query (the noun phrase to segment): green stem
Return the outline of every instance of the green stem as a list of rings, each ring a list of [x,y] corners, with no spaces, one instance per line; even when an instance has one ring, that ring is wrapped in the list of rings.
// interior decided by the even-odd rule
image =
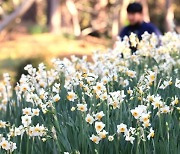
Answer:
[[[19,147],[20,150],[20,154],[22,150],[22,140],[23,136],[22,134],[20,144],[20,149]]]
[[[29,137],[27,137],[27,141],[26,144],[27,142],[26,147],[26,154],[30,153],[29,152]]]
[[[154,149],[153,153],[156,154],[155,143],[154,145],[154,140],[152,140],[153,144],[153,149]]]
[[[34,142],[34,138],[33,136],[31,148],[31,153],[33,153],[33,146]]]
[[[55,125],[56,127],[54,128],[57,128],[59,134],[61,132],[57,118],[57,114],[55,110],[56,115],[54,115]],[[57,139],[55,139],[56,145],[57,143],[58,151],[60,154],[61,152],[61,148]],[[57,135],[57,134],[56,133],[56,135]]]
[[[57,113],[56,108],[51,108],[52,110],[51,114],[52,112],[52,122],[51,120],[52,124],[52,129],[54,126],[54,128],[56,132],[56,136],[54,137],[53,138],[53,139],[57,146],[58,153],[59,153],[63,152],[61,151],[61,147],[58,141],[58,137],[57,133],[60,134],[61,130],[59,124],[57,116]],[[51,118],[50,116],[49,118]]]
[[[159,115],[159,119],[160,129],[161,136],[164,141],[164,139],[162,129],[162,128],[161,115]]]
[[[146,145],[144,140],[143,142],[144,154],[146,154]]]
[[[137,135],[137,139],[136,150],[136,154],[140,153],[139,152],[138,150],[139,142],[139,134]]]

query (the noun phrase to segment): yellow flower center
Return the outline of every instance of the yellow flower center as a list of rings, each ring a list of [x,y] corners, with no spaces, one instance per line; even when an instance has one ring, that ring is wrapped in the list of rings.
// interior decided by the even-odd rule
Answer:
[[[68,95],[67,98],[69,100],[70,100],[74,97],[72,95]]]
[[[102,128],[99,124],[99,126],[97,126],[97,129],[100,130]]]
[[[3,143],[2,146],[3,148],[7,147],[7,143]]]
[[[155,80],[155,75],[153,74],[154,75],[150,75],[150,80],[153,81]]]
[[[39,128],[35,128],[35,129],[36,132],[40,132],[40,129]]]
[[[151,135],[152,139],[154,136],[154,132],[152,132]]]
[[[139,115],[138,114],[137,112],[133,112],[133,116],[135,117]]]
[[[143,124],[145,125],[143,126],[148,127],[149,125],[149,123],[147,122]]]
[[[29,112],[27,111],[25,111],[25,114],[29,114]]]
[[[22,90],[25,92],[27,90],[26,86],[25,88],[24,86]]]
[[[40,99],[43,99],[44,98],[44,94],[41,94],[40,97]]]
[[[100,90],[101,90],[101,86],[97,86],[97,89]]]
[[[148,121],[148,118],[146,117],[144,118],[143,119],[144,122]]]
[[[169,81],[169,85],[172,85],[172,81]]]
[[[89,118],[91,117],[87,118],[87,122],[91,122],[91,118]]]
[[[93,138],[92,140],[93,142],[97,142],[97,138]]]
[[[103,117],[101,115],[97,115],[97,117],[99,120]]]
[[[160,106],[159,102],[155,102],[155,106],[158,107]]]
[[[176,106],[179,102],[179,100],[177,98],[175,101]]]
[[[125,128],[121,127],[123,128],[120,128],[120,132],[125,132]]]
[[[55,98],[55,101],[56,103],[59,99],[60,98]]]
[[[118,103],[116,102],[115,103],[114,101],[113,106],[115,109],[118,105]]]
[[[101,134],[101,138],[106,138],[106,134]]]
[[[80,110],[83,111],[84,109],[83,105],[82,107],[81,105]]]

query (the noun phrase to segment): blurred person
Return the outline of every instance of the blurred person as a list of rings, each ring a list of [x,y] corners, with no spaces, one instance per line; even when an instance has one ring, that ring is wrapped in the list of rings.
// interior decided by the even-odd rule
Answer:
[[[154,33],[159,36],[161,33],[157,27],[151,23],[147,23],[144,21],[143,12],[143,8],[141,4],[137,2],[133,2],[135,3],[130,3],[127,8],[127,13],[128,17],[127,15],[129,21],[129,25],[123,28],[119,34],[119,35],[122,39],[125,36],[129,36],[131,33],[132,32],[136,34],[137,34],[138,37],[141,41],[141,35],[146,31],[151,34]]]

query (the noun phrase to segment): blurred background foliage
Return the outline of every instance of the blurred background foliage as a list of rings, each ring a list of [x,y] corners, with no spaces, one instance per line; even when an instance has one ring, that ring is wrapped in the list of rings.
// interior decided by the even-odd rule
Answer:
[[[39,62],[49,62],[49,59],[55,57],[68,57],[72,54],[81,55],[91,55],[93,50],[104,50],[108,47],[112,47],[113,43],[122,27],[128,24],[126,16],[126,8],[129,3],[136,1],[134,0],[0,0],[0,78],[2,77],[2,73],[7,71],[11,73],[11,75],[16,76],[20,69],[20,67],[27,63],[34,63],[35,65]],[[173,31],[180,32],[180,0],[136,0],[137,1],[141,2],[144,8],[144,16],[146,21],[150,21],[156,25],[162,32]]]

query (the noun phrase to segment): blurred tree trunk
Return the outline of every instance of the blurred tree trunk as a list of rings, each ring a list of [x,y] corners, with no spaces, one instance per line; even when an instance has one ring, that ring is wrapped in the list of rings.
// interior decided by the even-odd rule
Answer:
[[[119,24],[120,27],[118,28],[122,29],[125,24],[125,23],[127,19],[127,7],[130,2],[130,0],[120,0],[121,7],[120,10],[120,26]]]
[[[46,20],[47,14],[44,12],[48,12],[46,10],[47,5],[44,1],[40,0],[36,0],[36,23],[40,25],[46,25],[47,21]]]
[[[116,1],[114,5],[113,10],[112,25],[112,38],[115,42],[117,35],[118,37],[119,32],[120,22],[119,20],[120,16],[120,10],[119,5],[122,5],[122,0],[121,1],[117,0]]]
[[[149,12],[148,5],[148,0],[140,0],[141,5],[142,3],[143,9],[144,21],[149,22],[150,22]]]
[[[86,35],[90,34],[94,36],[99,37],[100,35],[101,34],[99,33],[104,34],[108,31],[107,27],[108,28],[109,19],[108,15],[109,17],[108,10],[108,0],[98,0],[96,1],[91,1],[91,5],[94,6],[93,10],[89,9],[87,9],[87,12],[91,14],[90,25],[89,27],[84,29],[83,31],[82,29],[82,35]]]
[[[31,7],[27,10],[25,14],[23,15],[22,20],[36,22],[37,10],[37,6],[36,2],[34,2]]]
[[[127,7],[130,2],[130,0],[116,0],[114,12],[114,15],[112,29],[112,37],[115,42],[117,36],[118,36],[121,29],[125,26],[127,18]]]
[[[73,27],[74,31],[74,35],[76,36],[80,36],[81,32],[81,28],[79,23],[78,12],[78,11],[75,4],[73,0],[66,0],[66,5],[68,9],[68,10],[70,13],[72,17]]]
[[[97,33],[105,33],[108,23],[107,20],[108,22],[108,16],[107,11],[108,13],[108,6],[107,8],[108,2],[108,0],[98,0],[95,5],[94,9],[94,13],[91,21],[92,29],[96,30],[97,31],[99,32]]]
[[[60,0],[50,0],[51,4],[50,2],[50,31],[53,33],[60,33],[61,27],[61,19],[60,4]]]
[[[46,11],[47,23],[45,24],[50,25],[50,21],[51,13],[51,0],[46,0]]]
[[[32,6],[35,1],[36,0],[24,0],[20,6],[15,9],[16,10],[9,15],[7,16],[6,17],[1,23],[0,21],[0,31],[1,31],[6,28],[19,17],[20,17],[25,14],[27,10]]]
[[[166,0],[165,7],[165,27],[166,31],[173,31],[175,27],[174,22],[174,11],[172,5],[173,0]]]
[[[61,6],[61,18],[62,16],[61,21],[61,28],[63,32],[71,34],[74,34],[74,28],[72,22],[72,16],[69,11],[66,4],[66,1],[62,3]]]

